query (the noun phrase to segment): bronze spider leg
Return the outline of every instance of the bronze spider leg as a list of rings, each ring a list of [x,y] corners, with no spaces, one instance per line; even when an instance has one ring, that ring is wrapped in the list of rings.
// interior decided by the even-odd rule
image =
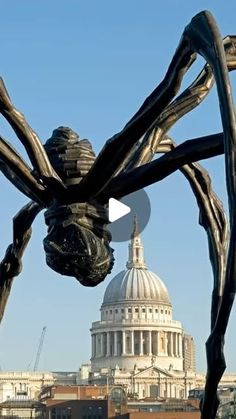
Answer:
[[[14,278],[18,276],[21,271],[22,267],[22,260],[23,254],[28,243],[30,239],[32,231],[31,226],[35,218],[42,208],[39,204],[31,201],[22,208],[16,215],[13,219],[13,241],[7,248],[5,256],[0,264],[0,322],[2,320]]]
[[[218,384],[222,376],[226,366],[223,352],[224,338],[231,310],[235,295],[235,280],[236,262],[235,247],[236,243],[235,238],[235,196],[236,192],[235,177],[236,135],[236,129],[235,112],[231,92],[227,68],[223,46],[218,31],[216,24],[210,14],[207,14],[205,18],[211,23],[209,33],[204,32],[204,20],[202,28],[197,28],[193,25],[189,26],[190,36],[192,34],[197,49],[207,60],[211,64],[216,81],[220,105],[221,116],[224,133],[224,144],[226,171],[226,181],[229,203],[230,225],[230,233],[229,246],[226,265],[225,280],[225,284],[223,292],[222,300],[215,323],[214,327],[206,344],[208,369],[206,381],[206,389],[202,406],[202,419],[211,418],[215,418],[216,413],[219,403],[216,396]],[[204,38],[209,38],[205,49],[204,45]],[[195,32],[196,28],[201,33],[199,41],[198,42],[199,32]]]
[[[225,252],[227,236],[227,224],[222,206],[220,201],[212,190],[210,179],[206,171],[198,163],[192,163],[193,159],[198,159],[199,154],[196,151],[199,144],[203,146],[207,145],[207,137],[204,137],[200,140],[189,140],[170,151],[165,155],[149,164],[144,165],[113,178],[108,188],[107,195],[104,196],[104,202],[111,196],[118,198],[139,189],[140,185],[147,186],[153,183],[160,181],[174,171],[180,169],[189,181],[198,203],[200,211],[200,224],[207,230],[209,244],[210,256],[213,268],[214,278],[214,302],[212,301],[212,323],[214,325],[222,295],[223,279],[223,263],[225,260]],[[217,154],[223,154],[223,134],[216,134],[212,136],[211,147],[211,153],[214,149],[212,146],[214,139],[216,144],[215,148]],[[171,147],[169,138],[169,144],[166,145],[166,149],[162,148],[163,153],[168,151]],[[150,182],[150,173],[152,176],[155,172],[155,181],[152,177],[152,182]],[[205,148],[200,159],[206,157]]]
[[[210,66],[207,63],[204,68],[193,83],[174,101],[160,115],[144,136],[133,155],[129,155],[129,159],[124,166],[123,171],[113,178],[102,193],[103,197],[113,196],[119,198],[148,185],[159,181],[175,171],[177,168],[181,168],[181,164],[185,164],[224,153],[223,140],[223,133],[214,134],[186,141],[178,146],[173,151],[172,141],[167,137],[166,133],[175,122],[180,118],[199,104],[205,98],[213,84],[214,80],[212,71]],[[224,43],[226,54],[228,69],[232,70],[236,68],[236,54],[235,50],[236,38],[231,36],[224,39]],[[169,151],[168,155],[162,157],[148,164],[154,155],[159,152],[161,153]]]
[[[107,141],[94,163],[90,171],[78,186],[70,186],[67,196],[71,197],[75,194],[81,193],[86,195],[88,190],[91,196],[99,196],[99,194],[105,187],[111,178],[116,174],[133,147],[137,142],[145,133],[150,126],[157,118],[176,94],[179,90],[180,84],[185,73],[194,61],[196,57],[196,55],[189,46],[189,42],[182,38],[181,42],[176,51],[166,74],[163,80],[145,101],[139,110],[127,124],[121,132],[115,135]]]
[[[189,182],[198,203],[200,214],[199,222],[205,229],[208,235],[209,253],[213,271],[214,280],[214,284],[212,296],[211,321],[211,329],[213,328],[222,298],[224,279],[224,274],[227,242],[228,236],[227,221],[221,201],[219,199],[212,189],[210,177],[205,169],[197,163],[191,163],[180,168],[180,169]],[[210,66],[207,63],[194,82],[178,97],[172,102],[160,116],[153,126],[148,130],[136,152],[131,156],[127,166],[128,170],[150,161],[157,152],[165,153],[174,149],[175,145],[171,139],[166,134],[172,125],[185,114],[190,111],[200,103],[205,98],[214,82],[213,74]],[[236,37],[228,36],[223,41],[226,54],[227,65],[229,70],[235,69],[236,65],[235,49]]]
[[[150,162],[156,153],[166,152],[169,144],[170,145],[168,138],[165,134],[177,121],[187,113],[191,111],[202,102],[209,92],[213,85],[214,81],[212,70],[208,63],[207,63],[192,84],[172,102],[171,102],[147,131],[140,142],[140,143],[136,150],[131,154],[129,159],[121,172],[126,171],[144,164]]]
[[[43,184],[47,187],[52,190],[54,194],[61,195],[66,189],[65,185],[52,167],[44,148],[37,135],[28,124],[25,119],[24,115],[17,110],[12,103],[3,81],[0,77],[0,112],[10,124],[21,142],[24,146],[30,159],[36,173],[35,174],[39,183]]]
[[[10,180],[12,184],[16,187],[29,198],[37,202],[46,206],[52,198],[50,194],[44,187],[42,184],[38,183],[34,176],[32,174],[32,170],[25,162],[8,142],[1,137],[0,138],[0,169],[5,176]]]
[[[95,195],[99,196],[99,193],[104,190],[109,181],[114,175],[118,173],[123,164],[127,159],[134,146],[157,119],[171,100],[179,90],[180,84],[185,73],[194,61],[196,56],[195,52],[191,45],[190,39],[186,35],[186,29],[164,79],[145,101],[139,110],[124,128],[121,132],[112,137],[105,145],[96,160],[90,171],[80,184],[79,186],[70,186],[67,196],[71,199],[74,193],[76,194],[83,193],[86,197],[86,191],[90,190],[91,196]],[[113,158],[109,158],[112,154]]]
[[[199,209],[199,223],[206,231],[208,239],[209,257],[211,262],[214,280],[213,285],[211,309],[211,331],[213,330],[218,313],[221,304],[224,287],[225,274],[226,256],[228,241],[228,223],[222,203],[212,188],[211,183],[211,179],[207,171],[198,163],[192,163],[185,165],[180,169],[188,181],[195,196]]]
[[[185,165],[180,169],[189,182],[194,193],[199,207],[200,215],[199,222],[205,229],[208,235],[209,253],[213,271],[214,281],[212,296],[211,319],[211,330],[213,329],[217,315],[221,302],[224,285],[226,250],[228,239],[228,234],[227,221],[221,201],[219,199],[212,189],[210,177],[205,169],[199,163],[193,163]],[[138,166],[151,160],[155,153],[166,153],[173,149],[175,146],[172,140],[165,134],[176,121],[199,104],[206,97],[214,82],[213,74],[210,66],[207,63],[194,82],[178,97],[168,106],[155,123],[146,133],[139,147],[130,159],[127,165],[128,169]],[[236,68],[236,36],[227,36],[223,41],[228,69],[230,71]]]
[[[235,146],[236,142],[235,123],[235,115],[228,76],[228,72],[222,43],[215,22],[209,13],[201,13],[195,17],[185,31],[185,35],[189,36],[194,48],[204,56],[211,65],[216,79],[221,111],[223,130],[224,128],[224,146],[226,157],[226,165],[227,187],[229,197],[230,211],[230,223],[231,231],[229,249],[227,257],[227,261],[225,277],[225,286],[223,292],[222,300],[215,323],[214,327],[206,345],[207,349],[207,353],[208,369],[205,394],[202,407],[202,418],[215,418],[218,402],[216,394],[218,384],[221,378],[225,368],[225,362],[223,353],[224,337],[231,309],[235,294],[235,240],[234,234],[235,228],[235,168]],[[215,141],[217,136],[212,136]],[[218,135],[218,141],[221,136]]]
[[[214,78],[212,70],[208,62],[192,84],[167,107],[161,114],[152,126],[148,130],[142,139],[139,145],[134,152],[130,154],[129,158],[124,166],[122,171],[131,169],[151,161],[155,154],[165,152],[172,148],[172,142],[165,134],[177,121],[187,113],[191,111],[203,101],[208,94],[214,83]],[[231,71],[236,69],[236,36],[226,36],[223,40],[228,70]],[[168,149],[168,145],[171,147]]]
[[[212,297],[211,322],[213,328],[222,297],[224,276],[225,258],[227,239],[227,222],[221,202],[211,188],[211,180],[206,170],[197,163],[193,163],[184,166],[180,169],[188,180],[197,200],[200,212],[200,222],[207,232],[208,238],[210,257],[213,269],[214,281],[214,285]],[[198,105],[207,95],[214,82],[213,74],[210,66],[207,63],[204,68],[190,87],[183,92],[174,102],[172,102],[160,116],[154,126],[145,135],[139,147],[131,158],[131,160],[128,165],[128,169],[146,163],[151,160],[155,153],[162,152],[168,152],[174,148],[174,142],[164,134],[178,119]],[[226,53],[227,64],[230,71],[236,68],[235,54],[235,37],[227,37],[223,40]]]
[[[220,155],[224,153],[223,134],[220,133],[186,141],[156,160],[120,174],[112,179],[106,189],[99,196],[104,202],[111,196],[118,199],[122,197],[159,181],[163,179],[182,167],[183,165],[200,160]]]
[[[219,199],[212,189],[210,177],[205,169],[197,163],[193,163],[183,166],[180,170],[188,180],[197,200],[200,212],[200,217],[199,222],[205,229],[208,235],[209,253],[213,271],[214,281],[212,296],[211,319],[211,330],[213,329],[222,298],[224,283],[226,252],[228,240],[228,234],[227,221],[221,201]],[[154,152],[168,152],[175,147],[173,141],[164,134],[178,119],[191,110],[205,98],[213,84],[214,80],[212,71],[210,66],[206,64],[203,70],[189,88],[184,91],[176,100],[169,105],[164,113],[159,117],[151,134],[151,142],[147,137],[147,152],[143,143],[140,149],[140,158],[138,158],[138,164],[140,164],[140,160],[145,162],[152,158]],[[236,36],[228,36],[223,40],[226,57],[227,66],[229,71],[236,69]],[[155,138],[156,131],[158,138]]]

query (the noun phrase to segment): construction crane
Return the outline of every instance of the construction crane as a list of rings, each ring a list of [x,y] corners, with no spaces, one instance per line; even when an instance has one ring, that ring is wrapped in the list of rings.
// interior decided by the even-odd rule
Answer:
[[[42,331],[39,343],[36,357],[34,365],[33,371],[37,371],[38,366],[41,353],[44,340],[46,331],[46,326],[44,326],[42,330]]]

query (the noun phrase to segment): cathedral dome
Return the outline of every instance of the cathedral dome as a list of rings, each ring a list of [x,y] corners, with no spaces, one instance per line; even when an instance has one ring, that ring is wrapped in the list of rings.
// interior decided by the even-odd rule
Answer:
[[[170,301],[167,288],[158,276],[152,272],[147,269],[143,268],[137,268],[133,267],[133,268],[122,271],[115,276],[108,285],[104,295],[103,304],[107,304],[112,303],[126,301],[124,300],[143,302],[151,302],[155,304],[159,303],[164,304],[170,305]]]
[[[118,365],[120,369],[126,371],[134,371],[134,365],[138,364],[139,369],[145,369],[149,365],[153,365],[154,359],[158,359],[162,369],[170,370],[183,371],[182,342],[183,329],[181,323],[173,319],[173,312],[167,288],[160,278],[154,273],[149,270],[144,261],[144,249],[138,229],[136,218],[129,246],[129,254],[126,269],[117,274],[110,282],[106,289],[100,311],[100,320],[93,323],[91,328],[92,340],[92,371],[97,371],[104,368],[113,369]],[[132,373],[135,377],[136,372]]]
[[[144,251],[139,232],[138,231],[137,220],[135,217],[134,228],[131,238],[131,242],[129,246],[129,258],[127,264],[127,270],[123,270],[114,277],[108,285],[105,292],[102,305],[126,302],[127,301],[134,302],[158,304],[171,305],[167,288],[159,277],[153,272],[149,271],[144,261]]]

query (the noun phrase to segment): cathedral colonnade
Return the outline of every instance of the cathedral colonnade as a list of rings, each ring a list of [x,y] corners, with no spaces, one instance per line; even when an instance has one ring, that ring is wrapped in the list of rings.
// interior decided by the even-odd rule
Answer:
[[[121,330],[107,331],[92,333],[92,358],[112,357],[129,355],[138,356],[148,355],[149,356],[165,356],[182,358],[183,355],[182,350],[182,333],[175,331],[129,329]]]

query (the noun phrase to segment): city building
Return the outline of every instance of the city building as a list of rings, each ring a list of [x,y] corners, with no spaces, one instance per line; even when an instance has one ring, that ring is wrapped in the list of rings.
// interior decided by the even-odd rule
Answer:
[[[60,418],[67,419],[75,419],[79,418],[86,419],[112,419],[122,417],[129,417],[129,413],[133,417],[147,417],[188,418],[199,418],[199,400],[179,400],[174,399],[162,401],[150,400],[146,401],[130,400],[127,395],[123,387],[119,386],[114,386],[110,387],[104,386],[62,386],[54,385],[43,389],[38,399],[46,405],[47,419],[56,419]]]
[[[113,418],[118,414],[127,413],[127,397],[125,392],[122,387],[110,388],[106,386],[80,386],[76,385],[70,386],[52,385],[54,386],[45,387],[42,391],[39,398],[45,405],[48,419],[56,419],[60,418],[67,419],[75,419],[79,418],[86,419],[102,419]]]
[[[52,385],[55,381],[53,374],[49,372],[32,372],[28,371],[18,372],[17,371],[13,372],[9,371],[9,372],[0,371],[0,403],[11,399],[15,400],[17,399],[21,400],[25,399],[32,400],[37,399],[39,394],[44,386]]]
[[[46,419],[46,406],[42,403],[36,400],[18,399],[10,399],[12,400],[7,400],[1,403],[0,404],[0,418],[7,418],[5,419],[14,418],[20,418],[24,419],[31,418]]]
[[[126,268],[113,278],[108,285],[105,291],[101,307],[101,317],[99,321],[93,322],[90,330],[92,343],[91,362],[81,366],[79,371],[55,372],[8,372],[0,371],[0,401],[4,414],[11,409],[26,407],[31,409],[33,401],[43,394],[48,398],[47,405],[51,418],[64,411],[67,416],[73,411],[73,415],[83,411],[83,416],[89,415],[89,408],[96,409],[101,408],[98,401],[93,406],[88,402],[95,398],[99,401],[111,398],[111,394],[124,390],[127,397],[129,408],[139,403],[138,410],[147,405],[147,409],[161,409],[165,402],[169,404],[176,399],[201,398],[205,383],[205,375],[196,372],[195,357],[195,347],[193,338],[183,330],[182,323],[174,318],[172,305],[166,285],[157,275],[149,270],[144,259],[144,249],[135,219],[131,240]],[[227,412],[235,409],[235,396],[234,391],[227,393],[225,389],[235,389],[236,374],[224,374],[220,386],[224,394],[220,408],[223,416]],[[108,416],[108,411],[104,404],[103,414]],[[60,399],[61,405],[57,405]],[[73,400],[73,406],[69,404]]]
[[[92,346],[90,383],[103,384],[105,380],[112,384],[125,384],[129,393],[138,395],[139,398],[150,397],[187,397],[190,389],[196,387],[195,358],[195,348],[193,338],[184,332],[181,322],[173,318],[173,309],[166,286],[159,277],[148,269],[144,260],[144,250],[138,230],[136,218],[129,246],[129,255],[126,270],[122,271],[111,280],[106,289],[101,307],[101,320],[92,323],[91,332]]]
[[[196,371],[196,365],[195,346],[194,341],[192,336],[185,334],[183,334],[183,367],[184,371]]]

